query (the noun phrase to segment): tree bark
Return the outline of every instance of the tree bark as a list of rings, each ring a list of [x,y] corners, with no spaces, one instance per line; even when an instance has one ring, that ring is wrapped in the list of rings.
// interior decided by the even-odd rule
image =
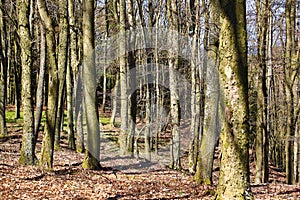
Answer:
[[[247,42],[246,19],[246,5],[245,0],[227,0],[220,2],[214,0],[212,6],[216,6],[221,15],[220,20],[221,27],[220,32],[219,52],[220,58],[220,65],[219,72],[222,83],[223,99],[222,107],[224,114],[223,118],[224,122],[221,135],[221,159],[219,180],[217,190],[216,199],[253,199],[252,193],[250,187],[249,164],[249,154],[248,150],[249,132],[249,115],[248,92],[248,77],[247,54]]]
[[[59,11],[59,39],[57,47],[57,52],[58,74],[58,103],[56,121],[57,119],[57,125],[55,128],[55,147],[56,149],[60,149],[60,142],[61,124],[63,124],[62,116],[64,115],[64,105],[66,82],[66,74],[68,47],[68,33],[69,29],[68,20],[68,5],[66,0],[59,0],[58,7],[59,5],[58,13]]]
[[[286,180],[287,184],[295,184],[294,169],[297,166],[294,166],[293,156],[294,152],[293,151],[294,147],[293,146],[294,142],[293,141],[295,134],[295,128],[297,116],[295,110],[295,106],[294,104],[296,95],[295,86],[295,82],[297,75],[298,77],[299,66],[297,63],[297,55],[295,38],[296,34],[295,27],[296,29],[296,19],[295,21],[296,13],[296,0],[287,0],[286,3],[286,42],[285,57],[284,76],[286,96],[287,123],[286,136],[285,152],[286,156]]]
[[[94,10],[95,12],[94,4],[94,0],[83,0],[83,74],[82,72],[83,80],[83,85],[84,103],[86,116],[87,132],[87,142],[86,151],[83,162],[82,167],[86,169],[100,169],[101,167],[99,162],[100,156],[100,137],[99,120],[97,103],[96,98],[96,79],[95,56],[95,51],[94,30],[95,32],[94,23]]]
[[[22,145],[21,149],[19,162],[22,164],[27,164],[31,165],[35,164],[35,146],[34,123],[34,113],[33,109],[32,88],[32,41],[29,26],[30,0],[22,0],[24,1],[18,0],[18,11],[19,33],[21,52],[22,78],[22,103],[23,117],[24,121],[23,122],[23,126]]]
[[[126,52],[126,33],[125,35],[126,27],[126,7],[125,0],[120,0],[119,7],[120,17],[119,21],[120,27],[119,32],[120,30],[119,47],[119,52],[120,58],[119,56],[120,76],[120,90],[121,106],[120,110],[121,122],[119,141],[120,149],[120,155],[125,155],[126,153],[127,144],[128,126],[128,106],[127,85],[127,74],[126,57],[127,56],[123,54]]]
[[[220,90],[218,70],[219,66],[218,43],[219,38],[218,21],[218,13],[216,9],[212,6],[210,10],[210,24],[214,24],[209,28],[209,40],[203,42],[205,46],[207,53],[207,60],[203,63],[208,66],[203,66],[203,74],[207,74],[204,78],[206,85],[204,101],[204,110],[203,127],[203,131],[201,136],[201,140],[197,165],[196,177],[197,183],[212,184],[212,177],[214,154],[215,148],[218,136],[219,136],[219,125],[220,127],[219,118],[219,106]],[[206,24],[205,26],[208,30],[208,19],[206,19]],[[205,6],[203,1],[203,6]]]
[[[45,33],[45,29],[43,24],[40,24],[41,35],[40,38],[40,66],[39,77],[37,85],[36,100],[35,124],[35,126],[34,130],[35,140],[37,140],[38,134],[42,116],[43,108],[44,85],[45,81],[44,81],[46,73],[46,44]]]
[[[5,115],[6,109],[6,87],[7,69],[7,59],[6,48],[6,44],[5,39],[6,41],[6,37],[5,32],[6,34],[5,25],[5,21],[3,18],[2,8],[1,10],[0,8],[0,31],[1,31],[0,35],[1,39],[0,44],[1,55],[0,72],[0,135],[7,135],[6,118],[6,113]],[[4,1],[2,0],[0,2],[1,7]]]
[[[40,168],[45,167],[52,170],[53,162],[54,138],[56,123],[57,106],[58,98],[57,92],[58,90],[58,80],[56,58],[55,52],[54,35],[54,31],[52,25],[52,21],[48,13],[45,0],[37,0],[37,3],[40,15],[45,27],[46,34],[47,58],[47,62],[49,74],[48,99],[48,104],[46,112],[46,121],[43,140],[42,145],[41,156],[39,164]]]
[[[170,52],[168,56],[169,74],[169,80],[170,86],[169,84],[170,94],[170,107],[171,119],[171,123],[172,131],[171,129],[172,136],[170,150],[171,155],[171,159],[170,168],[175,169],[181,169],[180,156],[180,123],[179,97],[177,86],[177,82],[179,81],[175,75],[175,73],[178,68],[178,55],[172,52]],[[175,30],[179,31],[178,14],[178,6],[175,1],[167,0],[167,10],[168,18],[171,30]],[[172,45],[176,49],[178,49],[178,38],[172,38]]]

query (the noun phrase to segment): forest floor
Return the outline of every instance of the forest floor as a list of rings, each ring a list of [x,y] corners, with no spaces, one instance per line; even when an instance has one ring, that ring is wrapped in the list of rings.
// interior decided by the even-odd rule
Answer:
[[[75,152],[67,148],[67,139],[66,135],[62,134],[61,150],[54,152],[54,166],[53,171],[43,171],[34,166],[23,166],[18,164],[21,140],[22,128],[20,124],[16,123],[8,123],[9,136],[0,138],[0,199],[106,199],[110,200],[117,199],[212,199],[216,189],[219,166],[218,155],[216,157],[213,175],[214,186],[197,185],[192,176],[183,170],[179,171],[171,170],[166,167],[167,163],[156,161],[150,162],[143,158],[121,157],[117,155],[117,146],[115,141],[111,141],[104,138],[101,147],[101,152],[106,152],[101,155],[101,165],[108,169],[99,171],[91,170],[84,170],[81,166],[83,155]],[[291,186],[284,183],[285,181],[284,174],[281,170],[274,167],[270,167],[270,183],[261,185],[256,185],[252,184],[252,190],[256,199],[300,199],[300,185]],[[40,134],[37,145],[37,157],[39,157],[41,145],[42,134]],[[253,181],[254,164],[251,162],[251,180]],[[182,163],[186,163],[187,158],[183,155]]]

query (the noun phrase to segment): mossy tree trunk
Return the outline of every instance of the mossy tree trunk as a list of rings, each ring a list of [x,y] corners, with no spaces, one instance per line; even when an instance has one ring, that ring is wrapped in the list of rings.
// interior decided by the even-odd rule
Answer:
[[[209,29],[209,33],[208,38],[204,40],[204,44],[207,52],[207,59],[204,63],[206,66],[203,67],[204,73],[202,74],[206,74],[205,80],[206,84],[204,102],[204,108],[203,129],[201,137],[201,141],[199,151],[196,174],[195,173],[195,178],[198,183],[212,184],[212,176],[214,155],[215,145],[217,141],[217,137],[219,136],[219,105],[220,91],[218,69],[219,65],[218,50],[218,46],[217,46],[219,38],[218,21],[219,17],[217,10],[212,6],[209,11],[205,10],[206,15],[210,14],[210,19],[208,22],[208,16],[206,16],[205,25],[206,29]],[[214,24],[209,27],[207,23]],[[206,6],[204,1],[201,5]]]
[[[54,138],[56,122],[57,106],[58,97],[57,93],[58,89],[58,80],[56,59],[55,50],[56,47],[54,41],[54,31],[52,25],[53,23],[49,15],[46,4],[45,0],[37,0],[38,9],[43,23],[45,27],[46,34],[47,58],[47,64],[49,76],[48,95],[48,103],[46,113],[46,120],[41,152],[41,156],[39,164],[40,168],[46,167],[48,169],[52,169],[53,164],[54,142]]]
[[[247,54],[247,42],[246,19],[246,5],[245,0],[225,0],[223,1],[213,1],[213,6],[217,7],[221,15],[220,20],[221,27],[220,32],[220,44],[219,48],[220,62],[219,70],[223,94],[223,100],[222,109],[224,113],[223,118],[224,123],[222,128],[221,137],[221,159],[219,180],[217,190],[216,199],[253,199],[252,193],[250,187],[249,164],[249,154],[248,150],[249,134],[249,116],[248,93],[248,77]]]
[[[97,103],[96,98],[96,79],[95,56],[95,51],[94,30],[95,32],[94,23],[94,0],[84,0],[83,3],[83,70],[82,74],[83,78],[83,85],[84,103],[86,115],[87,133],[87,141],[86,152],[82,166],[86,169],[100,169],[101,167],[99,162],[100,156],[100,139],[99,120]]]
[[[19,32],[18,30],[20,40],[21,52],[22,77],[22,101],[23,119],[24,117],[23,126],[22,145],[21,149],[19,162],[22,164],[26,164],[33,165],[35,162],[35,147],[34,124],[33,99],[32,98],[32,39],[30,35],[29,22],[30,0],[18,0],[18,12]]]

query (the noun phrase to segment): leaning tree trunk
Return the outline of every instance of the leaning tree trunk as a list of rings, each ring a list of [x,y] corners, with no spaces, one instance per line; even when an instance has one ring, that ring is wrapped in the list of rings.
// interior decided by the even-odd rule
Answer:
[[[246,5],[245,0],[223,0],[219,5],[218,1],[213,1],[213,6],[217,6],[218,11],[221,15],[220,20],[221,25],[219,46],[220,64],[219,70],[224,98],[222,104],[222,109],[224,113],[223,118],[224,122],[221,135],[221,159],[219,180],[217,190],[216,199],[253,199],[250,187],[249,164],[249,154],[248,150],[249,134],[248,80],[247,51],[246,11]]]
[[[35,136],[35,140],[37,140],[38,134],[42,116],[43,106],[44,85],[44,81],[46,73],[46,46],[45,33],[45,29],[43,24],[40,24],[41,35],[40,38],[40,64],[39,77],[37,85],[36,98],[36,104],[35,119],[34,126],[35,124],[34,132]]]
[[[86,116],[87,132],[87,141],[86,152],[82,166],[83,168],[88,169],[100,169],[101,167],[99,162],[100,156],[100,139],[99,120],[97,103],[96,98],[96,78],[95,57],[94,28],[94,0],[83,0],[83,70],[82,74],[83,78],[83,85],[84,103]]]
[[[22,1],[18,0],[18,11],[19,33],[21,52],[22,78],[22,101],[23,119],[24,117],[23,126],[22,145],[21,149],[19,162],[22,164],[26,164],[33,165],[35,162],[35,150],[34,122],[33,102],[32,95],[32,40],[30,35],[29,24],[29,6],[30,0],[26,0]]]
[[[52,25],[52,21],[48,13],[45,0],[37,0],[38,9],[42,20],[45,26],[46,35],[47,57],[47,62],[49,74],[48,97],[48,104],[46,112],[46,120],[43,140],[42,145],[41,156],[39,165],[42,169],[46,165],[47,169],[52,169],[53,162],[54,140],[54,136],[56,123],[57,105],[57,98],[58,84],[57,69],[55,51],[55,45],[53,40],[54,36],[54,31]]]

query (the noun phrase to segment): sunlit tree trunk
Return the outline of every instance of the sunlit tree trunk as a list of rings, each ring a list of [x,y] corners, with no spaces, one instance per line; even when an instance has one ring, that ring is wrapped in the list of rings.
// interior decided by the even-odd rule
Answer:
[[[132,157],[133,155],[134,157],[134,144],[136,124],[136,110],[137,106],[136,95],[136,91],[134,91],[136,87],[136,68],[135,53],[134,51],[130,51],[129,53],[128,51],[128,67],[130,71],[129,75],[130,77],[129,81],[130,95],[130,104],[128,108],[129,109],[128,122],[129,129],[127,147],[128,152],[130,152]],[[133,0],[127,0],[128,10],[128,16],[127,14],[128,21],[128,25],[130,30],[133,30],[136,23],[135,18],[135,11],[133,5]],[[135,44],[135,39],[136,41],[135,35],[130,32],[128,38],[128,49],[133,49]]]
[[[37,0],[37,3],[40,15],[45,27],[46,34],[47,58],[47,63],[49,75],[48,98],[48,104],[46,112],[46,120],[43,140],[42,145],[41,156],[39,164],[41,168],[45,167],[49,169],[52,169],[53,162],[54,140],[55,129],[56,123],[57,105],[58,97],[57,93],[58,89],[58,83],[57,70],[55,50],[54,37],[54,31],[52,25],[52,21],[50,17],[46,6],[46,2],[43,0]]]
[[[221,15],[220,20],[220,40],[219,45],[220,65],[219,70],[223,94],[222,104],[223,118],[224,123],[222,128],[221,137],[221,158],[219,180],[217,188],[216,199],[253,199],[252,193],[250,187],[249,162],[248,141],[249,143],[249,120],[248,89],[247,44],[246,17],[246,4],[245,0],[225,0],[221,2],[213,1],[212,6],[216,6]]]
[[[197,55],[198,51],[199,35],[200,32],[198,24],[196,21],[199,20],[199,0],[197,0],[190,4],[191,22],[191,28],[193,28],[193,34],[192,48],[191,46],[192,51],[191,74],[191,135],[189,149],[189,154],[188,158],[189,162],[189,169],[190,173],[194,174],[196,172],[196,168],[199,149],[200,124],[200,99],[197,99],[197,97],[200,97],[199,92],[200,87],[199,86],[200,77],[199,76],[199,67],[197,66],[199,61],[199,57]]]
[[[101,167],[99,162],[100,156],[100,135],[98,110],[96,98],[96,79],[95,56],[95,46],[94,35],[95,31],[94,24],[94,10],[95,12],[94,4],[94,0],[83,0],[83,64],[83,69],[82,73],[83,81],[83,85],[84,103],[86,116],[87,132],[87,144],[86,151],[83,162],[82,167],[86,169],[100,169]]]
[[[34,132],[35,138],[37,141],[38,134],[42,116],[43,106],[44,86],[46,71],[46,47],[45,30],[44,26],[41,22],[40,27],[40,52],[40,65],[39,76],[37,85],[36,98],[36,106],[35,117],[35,121],[34,126],[35,124]]]
[[[219,105],[220,91],[218,70],[219,66],[218,49],[219,32],[218,27],[219,16],[217,11],[213,5],[210,9],[210,24],[214,24],[209,29],[209,39],[204,37],[204,46],[207,53],[207,60],[203,63],[207,66],[203,66],[203,70],[205,75],[204,79],[206,84],[204,102],[203,132],[202,132],[198,158],[196,174],[195,177],[198,183],[212,184],[212,177],[214,154],[215,146],[219,132]],[[208,30],[208,16],[207,16],[205,20],[205,26]],[[205,5],[203,1],[202,5],[205,9]],[[208,14],[208,10],[206,10],[206,16]]]
[[[171,159],[170,168],[175,169],[181,169],[180,156],[180,128],[179,130],[180,122],[179,97],[177,85],[178,80],[175,74],[178,67],[178,55],[173,52],[169,52],[168,58],[169,72],[169,80],[170,86],[169,84],[170,94],[170,107],[172,130],[171,129],[172,136],[170,150],[171,155]],[[175,1],[167,0],[167,11],[169,26],[171,30],[179,31],[178,6]],[[170,38],[169,40],[174,44],[170,45],[175,48],[173,49],[178,49],[178,38]]]
[[[126,57],[127,56],[123,54],[126,52],[126,36],[125,32],[126,28],[126,7],[125,0],[120,0],[119,5],[119,29],[120,33],[119,44],[119,52],[120,58],[119,56],[120,86],[120,90],[121,106],[120,111],[121,123],[119,140],[120,150],[120,155],[125,155],[126,153],[127,144],[128,126],[128,108],[127,87],[127,74]]]
[[[21,52],[22,77],[22,103],[23,117],[24,121],[23,122],[23,126],[22,145],[21,149],[19,162],[22,164],[26,164],[33,165],[35,162],[35,148],[34,123],[34,119],[32,87],[32,40],[29,27],[30,0],[18,0],[18,15],[19,29],[18,31],[20,40]]]
[[[74,85],[72,73],[72,67],[77,68],[77,63],[76,44],[72,49],[72,46],[76,40],[76,36],[74,30],[70,27],[75,25],[74,14],[74,4],[73,0],[68,0],[68,7],[69,27],[68,25],[69,30],[67,30],[69,35],[69,39],[68,41],[69,47],[70,47],[68,52],[69,58],[67,58],[67,62],[66,81],[66,89],[67,111],[67,123],[68,143],[68,147],[73,150],[76,149],[75,140],[74,125],[73,120],[74,122],[73,111],[73,85]],[[72,42],[70,41],[73,40]]]

